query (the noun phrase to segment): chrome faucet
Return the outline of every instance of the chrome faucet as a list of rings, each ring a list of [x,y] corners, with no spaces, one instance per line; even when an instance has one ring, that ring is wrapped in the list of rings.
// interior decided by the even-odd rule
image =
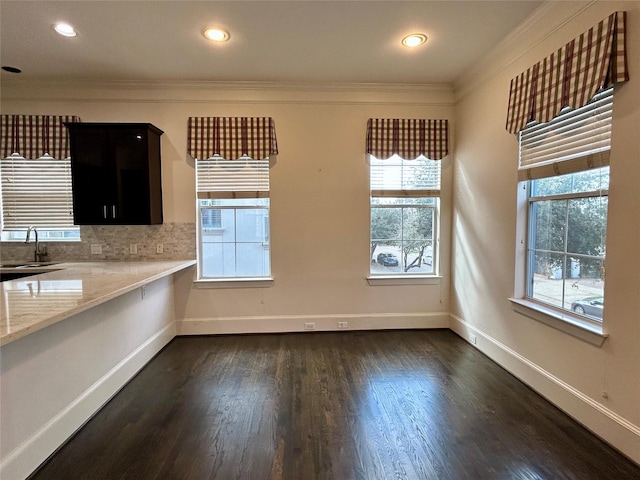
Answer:
[[[39,243],[38,237],[38,233],[36,227],[31,226],[27,229],[25,242],[26,244],[30,243],[30,235],[33,230],[35,237],[35,245],[34,260],[37,262],[42,261],[42,258],[47,256],[47,250],[46,246],[41,249]]]

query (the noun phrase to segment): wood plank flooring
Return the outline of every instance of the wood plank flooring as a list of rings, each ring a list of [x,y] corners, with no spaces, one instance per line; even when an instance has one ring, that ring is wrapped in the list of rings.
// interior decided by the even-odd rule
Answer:
[[[32,480],[106,479],[167,480],[235,479],[332,480],[426,479],[431,480],[504,479],[538,480],[543,479],[640,479],[640,467],[618,453],[448,330],[429,330],[200,337],[177,337],[64,446],[32,476]]]

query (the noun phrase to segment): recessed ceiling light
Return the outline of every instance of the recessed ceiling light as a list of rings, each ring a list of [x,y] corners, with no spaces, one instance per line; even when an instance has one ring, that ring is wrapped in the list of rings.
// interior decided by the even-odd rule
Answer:
[[[64,23],[58,23],[54,25],[54,30],[59,34],[68,37],[75,37],[77,34],[73,27],[71,25]]]
[[[419,33],[414,33],[403,38],[401,43],[405,46],[410,47],[416,47],[423,44],[427,41],[427,36],[423,34]]]
[[[210,27],[205,29],[203,33],[206,38],[213,41],[219,42],[223,42],[229,40],[230,36],[228,32],[218,28]]]

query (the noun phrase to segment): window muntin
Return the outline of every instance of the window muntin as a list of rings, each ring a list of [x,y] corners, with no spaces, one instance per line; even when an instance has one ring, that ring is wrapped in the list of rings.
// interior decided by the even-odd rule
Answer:
[[[428,159],[422,156],[414,160],[406,160],[395,155],[389,159],[381,160],[370,156],[371,219],[370,224],[370,274],[375,276],[394,275],[433,275],[437,273],[437,233],[440,189],[441,162]]]
[[[196,167],[198,222],[198,279],[226,279],[269,278],[271,274],[269,228],[269,159],[255,160],[246,157],[229,161],[216,156],[206,160],[197,160]]]
[[[36,226],[40,241],[80,241],[80,227],[73,225],[73,210],[71,168],[70,158],[59,160],[46,155],[36,159],[26,159],[16,153],[9,157],[0,160],[0,187],[2,218],[2,229],[1,240],[6,241],[25,241],[26,231],[30,226]]]

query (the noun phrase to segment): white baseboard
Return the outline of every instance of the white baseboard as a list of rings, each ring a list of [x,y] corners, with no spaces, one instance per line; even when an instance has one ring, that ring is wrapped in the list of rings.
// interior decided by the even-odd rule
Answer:
[[[175,324],[171,323],[158,332],[121,361],[62,410],[13,451],[7,455],[0,466],[0,479],[5,480],[24,479],[62,445],[98,411],[106,403],[143,367],[169,342],[174,338]]]
[[[640,427],[627,420],[573,387],[505,345],[455,315],[451,315],[450,329],[477,348],[497,363],[591,431],[640,465]]]
[[[197,318],[188,318],[178,322],[177,327],[177,335],[237,334],[248,333],[280,333],[301,332],[305,331],[305,323],[313,323],[316,331],[373,330],[396,329],[418,329],[449,328],[449,313],[403,314],[342,314],[320,315],[276,316]],[[347,329],[338,329],[338,322],[347,322]]]

